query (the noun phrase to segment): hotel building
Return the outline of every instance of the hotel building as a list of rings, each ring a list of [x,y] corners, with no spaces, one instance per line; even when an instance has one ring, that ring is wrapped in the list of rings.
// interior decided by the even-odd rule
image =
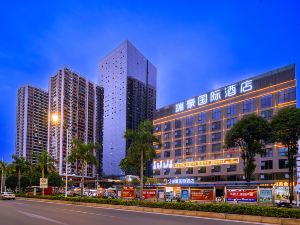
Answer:
[[[18,89],[17,103],[16,126],[16,154],[20,157],[24,157],[28,161],[34,163],[36,162],[35,154],[41,153],[42,151],[47,149],[47,132],[48,100],[48,92],[38,88],[27,85]]]
[[[235,181],[244,181],[243,172],[243,166],[238,149],[228,149],[224,148],[224,141],[226,132],[234,125],[234,123],[246,115],[254,113],[268,120],[282,108],[287,107],[296,106],[296,90],[295,65],[288,65],[288,66],[265,73],[191,98],[181,102],[158,109],[154,117],[155,135],[159,137],[162,143],[162,147],[156,146],[157,157],[153,163],[153,169],[154,177],[168,180],[168,183],[178,183],[179,180],[184,183]],[[287,160],[285,154],[287,149],[282,146],[273,144],[267,145],[265,154],[256,157],[256,167],[254,178],[257,181],[267,181],[284,180],[288,178]]]
[[[124,174],[119,167],[120,162],[126,155],[126,151],[129,145],[123,137],[126,129],[136,129],[141,121],[148,119],[153,119],[153,115],[156,108],[156,69],[151,62],[128,41],[125,41],[110,53],[100,62],[99,71],[99,85],[104,88],[104,129],[103,144],[103,172],[105,177],[120,176]]]
[[[61,176],[66,174],[65,163],[67,155],[67,149],[69,154],[72,147],[72,141],[75,139],[79,140],[85,143],[98,143],[101,147],[103,134],[102,128],[103,124],[103,89],[67,68],[59,70],[56,75],[52,76],[49,83],[49,104],[48,127],[48,151],[57,162],[55,166],[57,171]],[[85,175],[87,177],[94,177],[98,173],[101,177],[102,165],[102,152],[100,151],[97,156],[99,163],[98,168],[92,165],[87,165]],[[79,176],[81,173],[81,164],[79,161],[68,165],[67,173],[70,175]],[[57,121],[52,121],[52,115],[57,115]]]

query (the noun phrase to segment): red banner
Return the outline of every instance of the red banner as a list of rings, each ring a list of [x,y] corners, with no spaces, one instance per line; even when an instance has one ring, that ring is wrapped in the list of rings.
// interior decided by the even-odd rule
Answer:
[[[122,198],[126,198],[133,199],[135,196],[135,190],[132,188],[128,188],[124,187],[122,191]]]
[[[257,200],[257,190],[255,189],[250,190],[236,189],[228,189],[227,192],[227,201],[235,201],[235,200],[239,202],[256,202]]]
[[[157,197],[156,190],[150,189],[152,190],[143,190],[143,198],[145,199],[156,198]]]
[[[190,200],[195,201],[213,201],[213,190],[207,189],[191,189],[190,192]]]

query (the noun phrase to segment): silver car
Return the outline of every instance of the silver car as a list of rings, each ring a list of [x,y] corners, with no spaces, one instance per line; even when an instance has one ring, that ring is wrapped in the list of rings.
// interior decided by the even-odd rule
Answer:
[[[5,200],[6,199],[10,199],[15,200],[15,194],[11,192],[4,192],[0,194],[0,199]]]

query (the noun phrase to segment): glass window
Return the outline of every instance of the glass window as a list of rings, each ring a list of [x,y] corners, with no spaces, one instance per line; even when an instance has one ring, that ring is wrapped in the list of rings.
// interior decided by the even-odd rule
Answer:
[[[211,139],[213,142],[216,141],[220,141],[221,139],[221,132],[217,133],[212,133],[211,135]]]
[[[249,113],[254,111],[254,99],[248,99],[250,100],[245,100],[243,106],[243,112],[245,113]]]
[[[235,118],[233,118],[227,119],[227,125],[226,123],[227,127],[228,128],[234,127],[233,126],[237,121],[238,120],[236,116]]]
[[[170,156],[170,151],[164,151],[164,158],[169,158]]]
[[[216,121],[218,122],[213,122],[211,125],[211,129],[212,131],[216,131],[221,129],[221,121]]]
[[[160,125],[155,125],[154,131],[157,132],[161,131],[161,125],[159,124]]]
[[[161,153],[156,153],[156,158],[159,159],[161,158]]]
[[[221,172],[221,166],[212,166],[212,168],[211,172],[213,173],[217,172]]]
[[[181,130],[177,130],[175,131],[174,132],[174,138],[181,138],[182,134],[182,131]]]
[[[262,154],[261,155],[262,158],[269,157],[273,157],[273,149],[271,148],[267,148],[265,152]]]
[[[186,117],[186,126],[192,126],[194,123],[194,116],[190,116]]]
[[[206,143],[206,135],[202,135],[198,136],[198,144],[202,144]]]
[[[191,138],[186,138],[185,142],[186,146],[189,146],[194,144],[194,143],[193,139],[194,140],[191,136]]]
[[[174,146],[175,148],[183,146],[182,145],[182,141],[180,140],[175,140],[174,142]]]
[[[171,130],[171,122],[168,122],[164,124],[164,131],[168,131]]]
[[[289,150],[285,147],[281,148],[279,148],[278,151],[278,156],[287,156],[287,150]]]
[[[222,116],[222,114],[221,109],[215,109],[213,110],[212,111],[212,119],[213,121],[218,120],[220,120]]]
[[[280,104],[286,102],[292,101],[296,99],[296,91],[294,87],[292,88],[286,89],[279,92],[278,93],[278,103]]]
[[[273,161],[271,160],[267,160],[265,161],[261,161],[261,170],[266,170],[273,169]]]
[[[206,145],[201,145],[203,146],[198,146],[198,154],[203,154],[207,152]]]
[[[286,159],[280,159],[279,162],[279,169],[287,169],[288,167],[288,160]]]
[[[198,122],[201,123],[205,123],[207,120],[207,116],[206,112],[201,112],[198,116]]]
[[[260,99],[260,108],[265,108],[272,107],[273,104],[272,103],[273,97],[271,93],[270,95],[262,96]]]
[[[267,120],[271,120],[273,115],[273,109],[269,109],[269,110],[262,111],[261,113],[261,117]]]
[[[202,124],[204,125],[199,125],[198,128],[198,134],[206,133],[206,124]]]
[[[193,174],[193,168],[187,168],[186,170],[186,174]]]
[[[182,126],[182,121],[180,120],[175,120],[175,129],[181,128]]]
[[[184,160],[187,162],[191,162],[194,161],[194,158],[192,157],[188,157]]]
[[[175,174],[178,174],[176,175],[181,174],[181,169],[180,168],[176,168],[175,170]]]
[[[156,144],[155,146],[154,144],[154,149],[157,150],[161,149],[161,146]]]
[[[164,136],[164,140],[170,140],[171,136],[171,132],[167,133],[165,133]]]
[[[194,153],[194,148],[192,147],[190,148],[186,148],[185,151],[185,155],[188,156],[195,154]]]
[[[171,147],[171,143],[169,142],[165,142],[164,145],[164,149],[170,149]]]
[[[199,167],[198,169],[198,173],[206,173],[206,167]]]
[[[175,152],[175,157],[178,157],[182,155],[182,150],[180,149],[176,149]]]
[[[236,104],[232,104],[228,106],[227,109],[227,117],[235,116],[237,113],[237,105]]]
[[[170,173],[170,169],[168,168],[166,169],[164,169],[164,175],[169,175]]]
[[[237,170],[237,165],[229,165],[227,168],[227,172],[233,172]]]
[[[185,136],[186,134],[186,136],[190,136],[194,135],[194,128],[192,127],[188,128],[186,128]]]
[[[198,156],[198,161],[206,160],[206,155],[200,155],[202,156]]]
[[[221,143],[215,143],[217,144],[212,144],[212,152],[220,152],[221,150]]]

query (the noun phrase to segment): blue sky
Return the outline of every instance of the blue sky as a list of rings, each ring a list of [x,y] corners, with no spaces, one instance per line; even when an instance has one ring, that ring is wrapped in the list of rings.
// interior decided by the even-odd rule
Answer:
[[[129,39],[158,68],[158,92],[157,97],[158,107],[173,103],[212,89],[279,67],[292,63],[300,64],[300,1],[285,0],[279,1],[273,0],[225,1],[173,1],[154,1],[48,1],[12,1],[2,1],[0,11],[0,151],[0,156],[9,161],[15,145],[15,128],[16,96],[18,87],[25,84],[29,84],[47,89],[48,79],[60,67],[67,66],[96,82],[97,78],[97,66],[102,57],[124,40]]]

